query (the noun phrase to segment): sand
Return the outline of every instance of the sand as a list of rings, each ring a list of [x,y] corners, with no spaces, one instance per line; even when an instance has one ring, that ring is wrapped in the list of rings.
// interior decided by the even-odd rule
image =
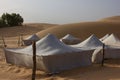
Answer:
[[[41,36],[45,36],[47,33],[51,33],[55,35],[59,38],[61,38],[67,34],[70,34],[81,39],[82,40],[86,39],[88,37],[93,34],[94,34],[98,37],[100,38],[107,34],[109,34],[113,33],[120,37],[120,30],[119,32],[120,28],[120,21],[119,23],[117,22],[109,22],[99,21],[101,22],[95,21],[97,22],[87,22],[77,23],[69,24],[59,25],[55,27],[50,28],[43,31],[38,32],[37,35],[43,37]]]
[[[90,66],[86,67],[77,68],[70,70],[64,71],[58,74],[55,74],[50,76],[46,75],[47,74],[42,71],[38,70],[37,69],[36,76],[36,80],[120,80],[120,59],[116,60],[109,60],[105,61],[105,63],[104,67],[100,67],[102,66],[99,64],[94,64]],[[12,65],[11,64],[7,64],[5,61],[4,53],[3,49],[0,44],[0,80],[31,80],[31,78],[32,70],[24,67]],[[8,28],[4,28],[0,29],[0,33],[1,33],[6,36],[5,39],[5,41],[8,47],[12,48],[14,47],[18,47],[17,43],[18,39],[18,38],[17,34],[21,33],[20,29],[16,27],[13,28],[14,31],[11,30],[13,29]],[[28,28],[30,30],[27,30],[23,33],[25,34],[24,37],[26,37],[34,33],[38,32],[38,28],[40,30],[44,30],[39,28],[41,27],[38,26],[34,28],[36,28],[37,29],[30,28],[32,27]],[[10,32],[9,33],[5,33],[6,29],[8,31],[6,32]],[[67,27],[63,28],[66,29],[66,28]],[[64,34],[64,29],[63,32]],[[48,30],[50,30],[49,28]]]
[[[112,22],[120,22],[120,16],[111,16],[113,17],[109,17],[99,20],[99,21]]]
[[[21,34],[26,35],[31,35],[38,32],[47,28],[50,28],[57,25],[55,24],[49,24],[45,23],[47,24],[43,23],[33,23],[29,24],[24,24],[24,26],[8,27],[6,28],[0,28],[0,37],[2,35],[7,37],[11,37],[18,36]]]

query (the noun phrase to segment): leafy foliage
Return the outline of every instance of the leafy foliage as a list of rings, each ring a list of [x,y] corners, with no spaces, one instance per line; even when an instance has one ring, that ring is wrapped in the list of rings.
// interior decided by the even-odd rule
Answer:
[[[6,26],[6,23],[4,22],[5,21],[0,18],[0,27]]]
[[[3,13],[1,17],[0,18],[0,27],[5,26],[17,26],[22,25],[22,24],[24,21],[22,17],[21,18],[20,14],[12,13],[13,14]]]

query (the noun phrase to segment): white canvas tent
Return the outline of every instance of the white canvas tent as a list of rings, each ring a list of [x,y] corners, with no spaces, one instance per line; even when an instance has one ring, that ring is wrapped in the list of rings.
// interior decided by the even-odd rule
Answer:
[[[71,46],[73,47],[79,48],[83,48],[96,49],[97,47],[101,47],[103,44],[94,34],[92,35],[82,42],[78,44],[74,45]]]
[[[49,34],[49,35],[46,36],[40,40],[36,43],[36,49],[37,47],[36,51],[37,59],[36,58],[37,62],[37,69],[44,70],[46,72],[54,73],[57,72],[64,70],[65,70],[77,67],[83,66],[87,66],[92,64],[91,60],[92,54],[90,54],[94,51],[90,50],[86,50],[76,49],[68,46],[59,41],[54,35]],[[5,54],[7,63],[19,65],[23,66],[32,67],[32,46],[28,46],[28,47],[21,49],[5,49]]]
[[[98,40],[102,41],[104,40],[111,35],[107,34]]]
[[[37,41],[41,39],[35,34],[34,34],[28,37],[23,40],[24,45],[26,45],[27,46],[32,44],[32,41]]]
[[[102,41],[104,44],[109,45],[120,45],[120,39],[115,35],[113,34],[112,33],[109,37]]]
[[[75,37],[70,34],[67,34],[67,35],[60,39],[60,41],[64,42],[65,44],[69,44],[70,45],[80,43],[80,39]]]
[[[105,46],[104,53],[104,59],[120,59],[120,47],[114,46]],[[100,47],[96,49],[93,53],[92,58],[92,62],[95,63],[101,63],[103,59],[102,47],[101,49]]]

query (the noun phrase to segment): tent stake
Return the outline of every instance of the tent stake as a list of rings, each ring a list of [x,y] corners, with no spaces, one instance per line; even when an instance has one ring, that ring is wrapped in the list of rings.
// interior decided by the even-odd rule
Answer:
[[[32,80],[35,80],[36,74],[36,42],[34,40],[32,45],[33,49],[33,62],[32,75]]]
[[[105,51],[104,47],[105,49],[105,44],[103,42],[103,46],[101,47],[103,47],[102,52],[103,55],[102,60],[102,64],[100,65],[104,66],[104,61]]]

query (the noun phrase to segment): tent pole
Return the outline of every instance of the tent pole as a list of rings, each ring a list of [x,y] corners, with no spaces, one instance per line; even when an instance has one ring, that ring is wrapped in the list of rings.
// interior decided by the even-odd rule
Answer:
[[[6,47],[8,46],[5,44],[5,42],[4,37],[2,35],[3,46]]]
[[[20,46],[20,34],[18,37],[18,46]]]
[[[23,34],[20,35],[20,41],[22,47],[23,45]]]
[[[2,47],[2,43],[1,40],[2,42],[2,37],[0,36],[1,37],[0,40],[0,44]]]
[[[103,56],[102,57],[102,64],[100,65],[104,66],[104,61],[105,51],[104,47],[105,49],[105,44],[103,43],[102,49],[103,47],[102,52]]]
[[[32,80],[35,80],[36,74],[36,42],[34,40],[32,45],[33,49],[33,62],[32,75]]]
[[[20,34],[20,46],[22,46],[22,39],[21,38],[22,34]]]

